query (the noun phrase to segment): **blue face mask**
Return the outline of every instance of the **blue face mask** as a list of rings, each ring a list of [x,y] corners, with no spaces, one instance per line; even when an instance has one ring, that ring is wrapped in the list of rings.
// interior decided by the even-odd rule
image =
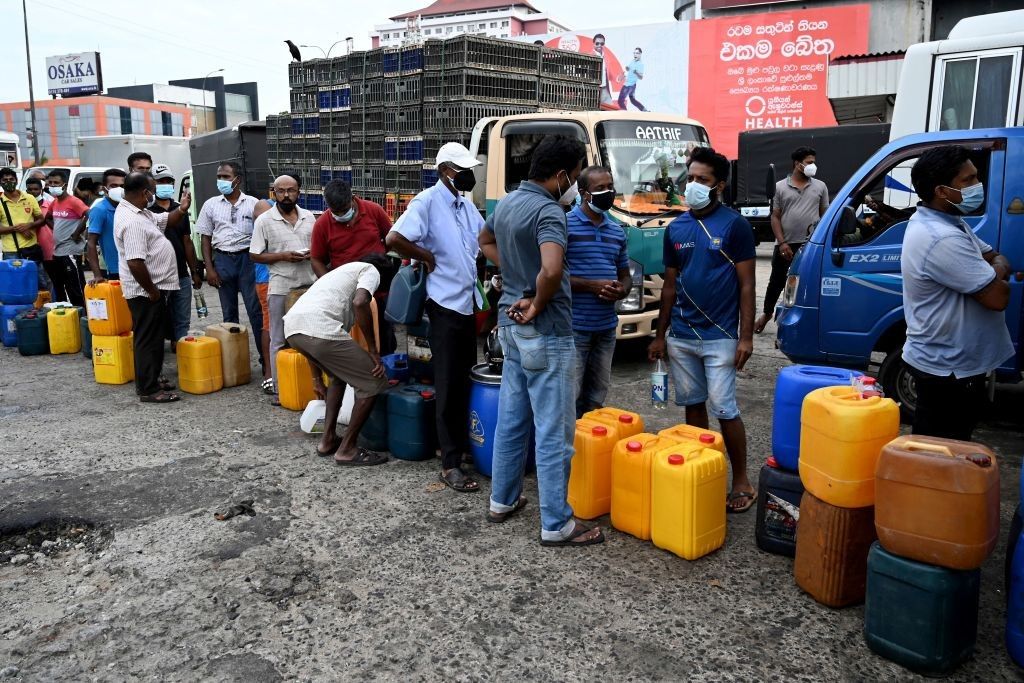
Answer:
[[[234,189],[234,184],[232,180],[217,179],[217,187],[218,191],[223,195],[228,195],[232,193]]]
[[[341,223],[348,223],[354,218],[355,210],[352,206],[348,211],[341,215],[332,213],[334,220]]]
[[[962,200],[960,204],[949,202],[964,214],[969,214],[981,207],[984,202],[985,195],[983,183],[980,182],[976,184],[959,190],[962,196]]]
[[[165,200],[173,198],[174,190],[174,185],[165,185],[161,184],[156,186],[155,194],[157,199]]]
[[[692,209],[702,209],[708,206],[711,202],[711,198],[712,188],[697,182],[688,182],[685,188],[684,198],[688,207]]]

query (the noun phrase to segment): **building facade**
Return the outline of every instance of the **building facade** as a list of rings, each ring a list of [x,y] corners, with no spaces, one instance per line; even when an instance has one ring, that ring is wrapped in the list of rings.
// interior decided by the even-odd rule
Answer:
[[[149,103],[186,107],[191,111],[193,126],[186,135],[199,134],[249,121],[259,120],[258,86],[255,82],[229,84],[220,76],[211,76],[204,78],[172,80],[167,84],[151,84],[109,88],[108,95]]]
[[[444,39],[469,34],[501,38],[513,38],[526,35],[550,35],[565,32],[567,27],[537,9],[529,2],[482,0],[437,0],[426,7],[391,17],[388,23],[376,25],[371,36],[373,47],[392,47],[425,39]]]

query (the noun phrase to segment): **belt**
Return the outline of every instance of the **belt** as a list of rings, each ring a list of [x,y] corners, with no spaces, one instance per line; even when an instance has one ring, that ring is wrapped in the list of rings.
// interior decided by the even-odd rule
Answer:
[[[248,249],[244,248],[236,251],[230,251],[214,248],[214,251],[217,253],[233,255],[248,252]]]

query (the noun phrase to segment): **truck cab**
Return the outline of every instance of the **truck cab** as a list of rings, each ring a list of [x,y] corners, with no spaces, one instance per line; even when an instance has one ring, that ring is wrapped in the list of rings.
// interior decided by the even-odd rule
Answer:
[[[470,149],[484,163],[476,169],[478,183],[473,193],[474,202],[484,215],[490,215],[498,201],[527,178],[533,150],[544,136],[554,134],[573,136],[582,141],[587,149],[586,165],[599,164],[611,168],[616,190],[616,200],[608,215],[626,229],[633,286],[628,297],[618,303],[619,318],[616,334],[618,339],[641,338],[653,334],[657,319],[664,268],[662,261],[664,228],[670,222],[687,209],[682,199],[690,153],[694,147],[709,145],[707,132],[699,122],[685,117],[661,114],[593,111],[589,112],[551,112],[482,119],[474,129]]]
[[[870,363],[880,363],[879,378],[887,393],[901,403],[908,419],[917,405],[914,381],[900,358],[906,330],[902,299],[901,249],[907,223],[916,208],[918,197],[901,179],[909,177],[909,170],[925,150],[938,145],[957,144],[969,148],[985,187],[985,205],[964,219],[980,238],[1008,257],[1015,269],[1024,264],[1024,128],[958,130],[911,135],[886,144],[847,181],[792,264],[781,304],[777,309],[778,347],[794,362],[833,365],[867,370]],[[1019,381],[1022,368],[1021,338],[1024,326],[1024,278],[1019,273],[1010,278],[1011,298],[1004,315],[1016,352],[996,372],[997,381]],[[877,213],[865,207],[868,195],[879,203]]]

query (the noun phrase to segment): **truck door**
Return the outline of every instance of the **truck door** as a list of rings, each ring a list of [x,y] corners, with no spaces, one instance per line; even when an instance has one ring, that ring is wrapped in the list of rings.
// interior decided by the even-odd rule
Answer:
[[[1010,291],[1010,300],[1006,312],[1006,318],[1016,353],[1000,369],[1015,373],[1024,370],[1024,280],[1017,276],[1020,272],[1024,272],[1024,169],[1020,162],[1005,164],[1005,173],[1004,188],[1000,210],[1002,214],[1002,227],[997,249],[1007,257],[1015,272],[1009,279]],[[1010,138],[1007,142],[1006,158],[1016,160],[1024,157],[1024,138]]]
[[[914,191],[903,182],[909,175],[909,170],[924,151],[933,145],[920,145],[900,150],[883,161],[857,184],[851,195],[835,198],[845,207],[836,216],[828,234],[830,253],[823,261],[821,282],[820,343],[830,362],[865,365],[883,334],[905,326],[902,295],[901,250],[906,227],[919,199]],[[964,145],[974,150],[974,160],[986,189],[986,205],[966,219],[981,239],[993,245],[998,244],[1005,150],[1004,140],[965,140]]]

